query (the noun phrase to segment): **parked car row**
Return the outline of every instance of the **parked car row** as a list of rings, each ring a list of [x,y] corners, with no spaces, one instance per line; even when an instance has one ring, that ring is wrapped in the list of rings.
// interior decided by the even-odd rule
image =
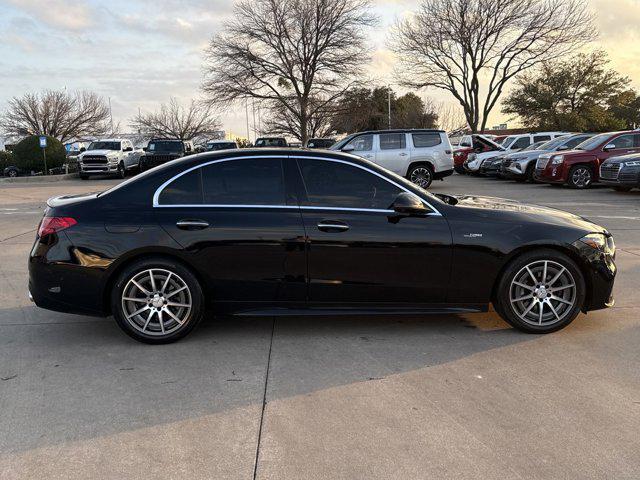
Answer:
[[[460,148],[454,152],[454,158],[465,158],[463,162],[457,161],[456,171],[464,173],[517,180],[570,186],[577,189],[588,188],[596,182],[609,185],[620,191],[627,191],[633,188],[640,188],[640,130],[625,131],[596,134],[588,133],[546,132],[508,137],[499,145],[480,135],[472,136],[471,148],[461,142]],[[546,137],[546,141],[539,141]]]

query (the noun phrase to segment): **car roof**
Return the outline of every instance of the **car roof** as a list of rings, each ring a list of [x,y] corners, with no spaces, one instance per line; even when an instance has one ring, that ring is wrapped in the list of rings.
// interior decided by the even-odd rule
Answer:
[[[370,130],[358,132],[348,135],[350,136],[354,135],[367,134],[392,133],[420,133],[427,132],[432,133],[430,132],[447,133],[443,130],[439,129],[412,129],[399,129],[377,130]]]

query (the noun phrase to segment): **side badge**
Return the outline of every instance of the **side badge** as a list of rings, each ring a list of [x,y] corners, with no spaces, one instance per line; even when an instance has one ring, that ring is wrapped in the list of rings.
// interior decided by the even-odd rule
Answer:
[[[471,233],[467,234],[464,234],[464,237],[467,238],[474,238],[483,237],[483,234],[481,233]]]

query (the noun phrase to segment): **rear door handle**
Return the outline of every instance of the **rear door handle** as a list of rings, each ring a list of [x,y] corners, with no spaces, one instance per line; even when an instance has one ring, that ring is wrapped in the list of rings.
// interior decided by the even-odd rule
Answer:
[[[187,230],[198,230],[207,228],[211,225],[207,221],[195,219],[183,219],[176,222],[176,226],[180,229]]]
[[[402,152],[404,153],[400,153],[399,156],[403,156],[403,157],[408,155],[409,154]]]
[[[341,221],[327,220],[323,220],[318,223],[317,226],[319,230],[327,232],[334,232],[347,231],[350,227],[345,223]]]

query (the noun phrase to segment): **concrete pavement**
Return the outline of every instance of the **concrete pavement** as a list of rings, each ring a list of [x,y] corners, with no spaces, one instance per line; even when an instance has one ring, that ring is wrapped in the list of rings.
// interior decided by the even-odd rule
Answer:
[[[500,196],[562,208],[588,217],[613,231],[619,250],[615,308],[579,316],[568,328],[548,336],[525,335],[511,329],[493,313],[461,316],[346,318],[211,319],[178,344],[154,347],[140,344],[121,333],[112,320],[46,312],[33,307],[26,298],[26,260],[47,196],[103,189],[116,180],[64,181],[49,185],[0,184],[0,479],[47,478],[223,478],[228,479],[359,478],[637,479],[640,475],[640,295],[640,191],[624,194],[597,188],[586,192],[455,175],[433,185],[432,191]]]

